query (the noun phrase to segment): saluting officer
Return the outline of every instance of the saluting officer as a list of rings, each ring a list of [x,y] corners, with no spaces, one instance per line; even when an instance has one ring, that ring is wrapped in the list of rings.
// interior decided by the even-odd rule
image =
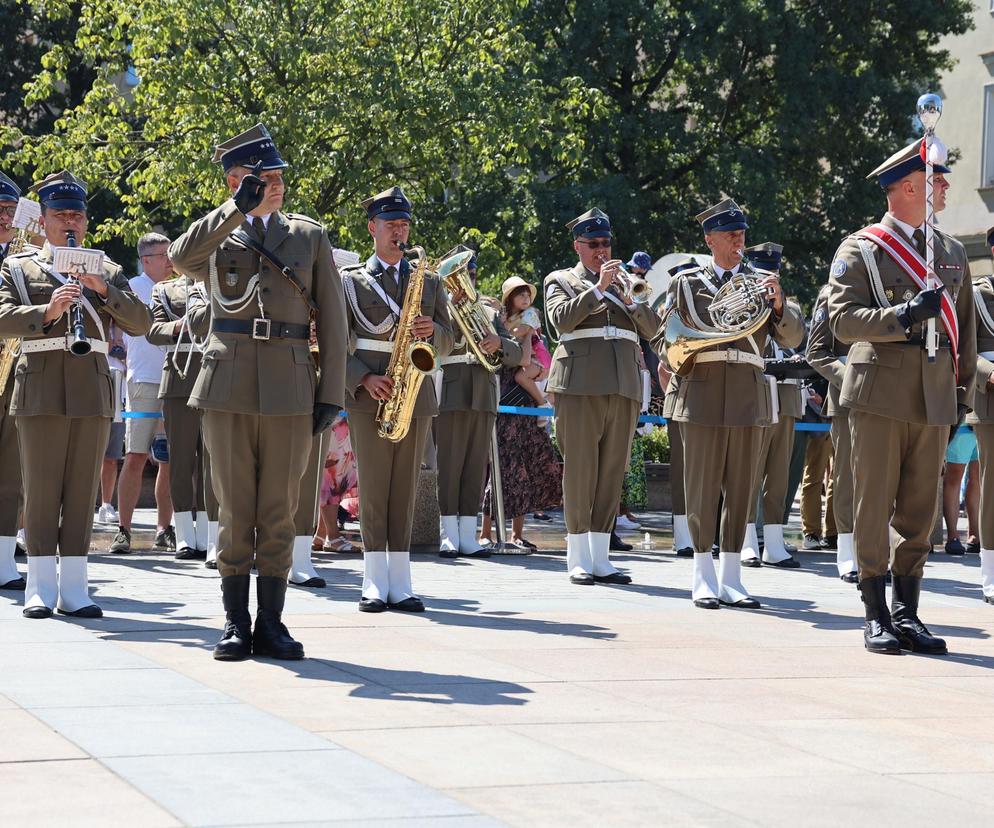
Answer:
[[[382,612],[389,608],[407,612],[424,612],[424,604],[413,592],[410,567],[410,546],[414,499],[431,418],[439,412],[433,382],[423,380],[414,407],[410,431],[397,443],[378,436],[376,413],[380,402],[389,399],[394,387],[386,373],[413,268],[397,245],[408,243],[412,204],[398,186],[363,201],[374,246],[374,254],[363,264],[343,269],[351,341],[346,378],[351,443],[356,457],[360,494],[360,525],[364,549],[364,576],[359,611]],[[430,342],[442,358],[452,350],[452,332],[444,291],[436,276],[426,275],[419,312],[413,319],[412,335]]]
[[[758,501],[762,500],[764,545],[761,563],[780,568],[798,568],[800,564],[785,547],[783,534],[790,462],[794,441],[794,425],[803,414],[803,404],[799,380],[789,378],[780,380],[767,376],[772,395],[776,395],[773,422],[764,428],[762,444],[757,464],[745,541],[741,554],[743,566],[757,567],[761,565],[758,544],[756,521]],[[779,274],[784,246],[769,242],[745,249],[745,255],[750,265],[756,270]],[[769,336],[764,354],[765,359],[780,360],[789,355],[773,338]]]
[[[759,281],[773,306],[767,324],[751,336],[702,350],[697,356],[689,373],[681,380],[674,404],[674,418],[679,422],[684,448],[684,477],[690,529],[694,547],[692,599],[699,608],[718,609],[721,604],[756,609],[760,604],[746,592],[741,579],[741,554],[753,491],[752,485],[766,425],[772,421],[772,399],[764,373],[762,353],[768,335],[784,347],[796,347],[803,337],[803,322],[798,308],[786,302],[777,276],[758,277],[742,258],[748,219],[733,199],[726,199],[697,215],[713,260],[707,267],[686,270],[670,283],[667,302],[700,331],[712,329],[709,307],[719,289],[737,274]],[[722,492],[725,498],[721,521],[719,570],[716,574],[711,553]],[[661,352],[664,328],[653,344]]]
[[[32,618],[49,618],[55,609],[62,614],[88,618],[102,617],[102,611],[89,597],[87,563],[97,485],[114,409],[113,387],[107,362],[106,324],[111,320],[133,337],[147,334],[151,321],[147,306],[131,291],[119,265],[105,258],[101,273],[83,273],[71,281],[53,268],[53,247],[65,246],[71,234],[81,247],[87,230],[86,184],[66,170],[46,177],[32,188],[40,197],[45,244],[42,249],[8,257],[3,263],[0,290],[0,337],[22,337],[21,354],[16,367],[10,413],[16,418],[24,483],[24,515],[28,561],[24,616]],[[74,337],[68,315],[75,302],[80,310],[91,350],[79,356],[68,351]]]
[[[951,236],[935,230],[935,273],[944,287],[925,291],[925,164],[920,154],[921,142],[915,142],[896,153],[871,173],[887,194],[888,210],[881,221],[845,238],[832,263],[828,300],[829,322],[836,337],[851,344],[839,399],[849,410],[854,488],[854,543],[866,619],[864,637],[868,651],[897,653],[900,648],[936,654],[946,653],[946,642],[931,635],[918,616],[920,588],[937,504],[936,492],[950,426],[958,424],[973,400],[976,365],[976,338],[974,304],[967,259],[963,245]],[[901,538],[893,554],[893,612],[888,612],[885,587],[890,549],[889,524]],[[945,207],[948,168],[938,164],[934,168],[934,205],[937,212]],[[924,345],[927,319],[935,317],[940,340],[935,360],[930,363]]]
[[[265,127],[260,124],[216,147],[214,160],[222,165],[232,197],[198,221],[170,246],[170,257],[178,270],[204,283],[211,301],[211,331],[189,403],[203,411],[203,426],[220,513],[217,559],[227,623],[213,656],[221,660],[240,660],[251,653],[285,659],[303,658],[303,647],[290,636],[282,619],[294,535],[293,516],[313,436],[328,427],[344,403],[345,317],[341,285],[325,229],[310,217],[281,211],[285,192],[282,170],[287,167]],[[253,632],[249,610],[250,572],[256,564],[258,611]],[[320,383],[307,345],[313,319],[320,345]]]
[[[839,399],[850,345],[835,338],[828,321],[828,284],[819,291],[813,310],[806,355],[808,362],[828,383],[828,393],[824,408],[824,415],[830,418],[830,428],[833,451],[832,507],[837,534],[837,566],[840,578],[847,583],[859,583],[853,548],[853,484],[848,410]]]
[[[972,280],[977,319],[977,356],[976,394],[972,411],[966,419],[976,434],[980,464],[981,486],[980,509],[981,572],[982,597],[987,604],[994,604],[994,276],[978,276]],[[994,226],[987,231],[987,244],[994,257]]]
[[[18,591],[25,589],[25,582],[15,565],[16,536],[21,499],[21,475],[17,433],[14,417],[8,414],[13,392],[13,364],[0,392],[0,589]],[[0,171],[0,265],[6,257],[16,233],[12,222],[21,193],[19,187]],[[12,343],[0,343],[0,348],[4,349],[2,360],[10,361],[14,358],[5,349]]]
[[[441,529],[440,556],[453,558],[458,556],[489,557],[490,553],[478,543],[477,524],[498,404],[497,377],[483,366],[469,349],[461,332],[453,319],[454,346],[451,354],[441,359],[443,375],[439,413],[434,430],[437,454],[439,503]],[[485,355],[498,354],[501,365],[514,366],[521,364],[522,348],[504,327],[497,312],[484,305],[481,311],[487,314],[496,332],[482,339],[478,344]],[[466,276],[475,287],[477,271],[476,255],[467,265]],[[471,250],[460,244],[452,254]]]
[[[639,338],[653,338],[660,322],[646,301],[636,301],[618,280],[623,271],[620,260],[610,258],[613,238],[609,217],[596,207],[567,223],[579,261],[573,268],[553,271],[544,280],[546,314],[558,331],[560,343],[554,352],[547,389],[555,395],[556,436],[564,459],[563,483],[565,520],[567,527],[567,567],[571,583],[585,585],[597,583],[629,584],[631,577],[618,571],[609,561],[609,547],[643,392]]]
[[[154,321],[147,338],[152,344],[164,346],[166,350],[158,396],[163,402],[163,416],[170,461],[170,492],[174,510],[177,560],[206,560],[212,520],[216,531],[217,504],[209,477],[209,465],[202,435],[201,412],[189,406],[188,402],[201,366],[201,353],[195,342],[204,342],[210,330],[210,304],[203,285],[186,275],[157,283],[153,288],[150,307]]]

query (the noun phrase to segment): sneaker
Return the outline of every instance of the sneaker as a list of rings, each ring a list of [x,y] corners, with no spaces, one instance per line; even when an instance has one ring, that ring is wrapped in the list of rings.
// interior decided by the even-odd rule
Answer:
[[[171,525],[157,533],[154,544],[155,548],[163,549],[171,551],[175,551],[176,547],[176,540],[174,527]]]
[[[105,503],[100,506],[97,515],[97,522],[102,524],[115,525],[119,525],[120,518],[118,513],[111,503]]]
[[[810,551],[815,550],[820,550],[823,548],[821,539],[818,535],[810,533],[803,536],[802,549]]]
[[[641,524],[628,518],[626,515],[622,514],[617,517],[616,522],[616,529],[631,530],[636,530],[641,528]]]
[[[110,546],[109,551],[115,554],[128,554],[132,552],[131,545],[131,531],[120,525],[118,531]]]
[[[965,555],[965,548],[959,539],[954,539],[949,541],[945,545],[945,551],[947,555],[958,557]]]

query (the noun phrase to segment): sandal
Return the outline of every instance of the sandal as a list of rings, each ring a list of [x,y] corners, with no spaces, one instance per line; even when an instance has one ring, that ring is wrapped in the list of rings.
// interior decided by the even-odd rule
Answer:
[[[518,539],[512,539],[510,544],[519,548],[524,549],[537,550],[538,547],[533,543],[524,538]]]
[[[358,551],[354,545],[345,538],[341,536],[330,541],[326,540],[323,545],[323,551],[342,553],[349,553]]]
[[[312,538],[311,551],[321,551],[323,548],[324,540],[319,537]]]

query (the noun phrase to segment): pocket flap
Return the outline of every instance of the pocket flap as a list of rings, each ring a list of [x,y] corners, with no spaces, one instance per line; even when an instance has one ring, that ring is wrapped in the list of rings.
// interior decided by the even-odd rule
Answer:
[[[903,346],[889,347],[877,347],[868,343],[859,343],[850,349],[848,357],[849,364],[860,365],[879,365],[890,368],[900,368],[903,360]]]
[[[236,342],[228,342],[218,339],[214,339],[208,347],[203,356],[203,360],[209,360],[226,361],[233,360],[235,356],[236,346]]]
[[[301,365],[308,364],[313,364],[313,363],[308,346],[298,345],[294,345],[292,348],[293,356],[295,364]]]

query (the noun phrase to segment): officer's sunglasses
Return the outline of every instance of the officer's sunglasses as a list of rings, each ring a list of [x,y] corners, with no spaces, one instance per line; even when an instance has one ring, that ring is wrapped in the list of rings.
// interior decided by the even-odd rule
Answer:
[[[9,207],[0,207],[0,215],[5,216],[12,218],[16,215],[16,206],[11,206]]]
[[[580,240],[583,244],[587,245],[590,249],[609,248],[612,246],[612,239],[603,239],[601,240],[596,240],[592,241],[584,240]]]

